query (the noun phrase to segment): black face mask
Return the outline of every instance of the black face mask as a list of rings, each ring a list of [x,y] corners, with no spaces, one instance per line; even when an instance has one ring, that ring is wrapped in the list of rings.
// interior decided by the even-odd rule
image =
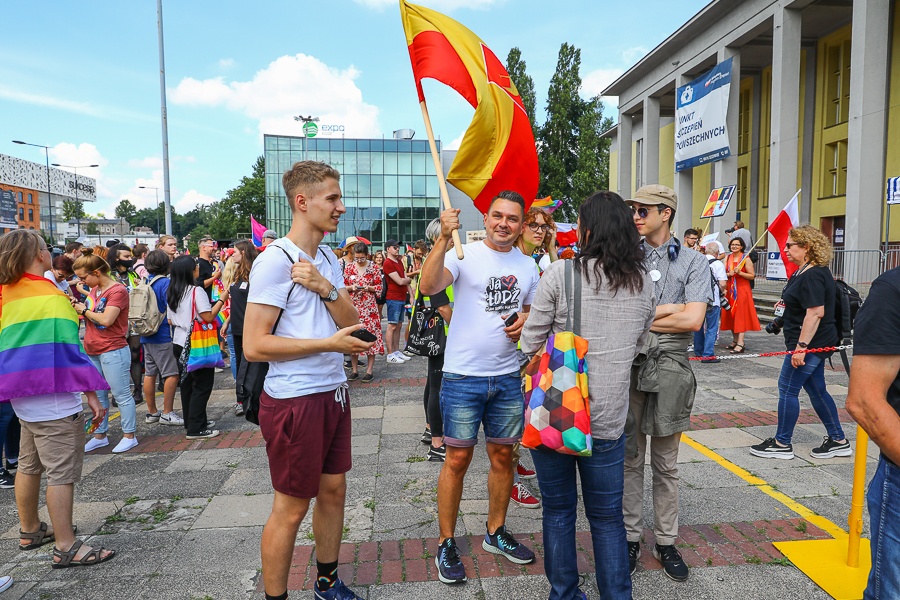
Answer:
[[[117,265],[122,267],[126,269],[126,270],[130,269],[134,266],[135,262],[135,260],[131,259],[133,260],[121,260],[117,261]]]

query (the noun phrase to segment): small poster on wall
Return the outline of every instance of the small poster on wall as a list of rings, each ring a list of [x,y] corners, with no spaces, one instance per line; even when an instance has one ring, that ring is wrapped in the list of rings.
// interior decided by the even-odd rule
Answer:
[[[18,228],[18,223],[16,217],[16,200],[15,193],[10,190],[4,190],[0,192],[0,228],[13,229]]]
[[[766,280],[776,280],[787,281],[787,273],[779,252],[767,252],[766,275]]]

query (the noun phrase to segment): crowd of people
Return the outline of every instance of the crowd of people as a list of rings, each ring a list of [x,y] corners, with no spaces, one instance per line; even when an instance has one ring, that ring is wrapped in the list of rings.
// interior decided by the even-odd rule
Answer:
[[[282,176],[293,219],[283,238],[269,230],[260,249],[244,239],[222,249],[211,237],[200,240],[197,257],[179,252],[176,239],[163,235],[152,251],[142,244],[87,248],[73,242],[55,259],[36,233],[19,229],[0,238],[0,434],[6,460],[0,474],[0,489],[15,488],[23,551],[54,543],[53,568],[99,564],[115,557],[115,551],[77,541],[72,523],[73,488],[81,476],[83,456],[118,439],[112,451],[119,455],[137,447],[137,406],[146,402],[145,423],[183,427],[187,440],[220,435],[206,412],[221,354],[228,357],[235,381],[249,363],[269,363],[258,399],[258,420],[265,442],[275,500],[261,539],[262,579],[266,600],[285,600],[296,534],[315,497],[316,598],[347,600],[358,598],[337,575],[351,456],[350,381],[372,382],[377,355],[391,365],[411,360],[421,321],[409,315],[428,310],[443,333],[441,346],[428,354],[423,399],[427,459],[442,465],[437,480],[439,543],[434,560],[440,582],[463,583],[469,575],[454,536],[465,482],[481,430],[489,460],[489,506],[482,548],[517,565],[532,563],[536,555],[506,527],[509,502],[542,510],[544,558],[551,600],[581,599],[575,528],[579,494],[589,523],[601,598],[631,598],[631,578],[640,560],[645,500],[645,459],[649,452],[655,543],[650,550],[670,579],[684,582],[691,574],[676,545],[679,518],[678,455],[682,433],[689,429],[696,387],[688,349],[711,363],[719,330],[732,330],[731,353],[744,353],[744,332],[759,330],[750,287],[755,274],[743,226],[734,229],[726,249],[713,242],[700,249],[698,230],[687,230],[681,243],[671,229],[679,198],[666,186],[648,184],[626,199],[606,190],[592,194],[579,207],[577,250],[557,248],[554,218],[510,190],[497,193],[484,216],[485,240],[464,245],[464,260],[451,251],[460,210],[446,209],[411,247],[391,239],[376,253],[366,238],[351,237],[337,250],[321,244],[344,215],[339,172],[322,162],[300,161]],[[790,460],[801,389],[805,390],[828,435],[811,455],[818,459],[852,455],[834,403],[825,386],[824,363],[838,340],[830,245],[821,231],[805,225],[792,229],[783,253],[800,268],[787,283],[777,310],[787,349],[779,380],[778,428],[774,437],[748,449],[754,456]],[[869,494],[874,560],[867,597],[894,597],[900,582],[895,556],[897,463],[900,459],[900,360],[896,352],[898,271],[879,277],[859,317],[848,407],[884,452]],[[574,312],[577,333],[586,343],[590,454],[530,448],[534,471],[522,463],[523,370],[559,334],[570,330]],[[38,347],[54,366],[14,386],[9,377],[34,368],[27,359]],[[38,519],[39,483],[46,472],[50,525]],[[234,412],[239,416],[249,406],[246,387],[236,386]],[[108,413],[112,404],[119,408],[121,434],[110,432]],[[521,481],[535,476],[540,500]],[[210,343],[192,348],[195,333]],[[183,417],[174,409],[179,389]],[[82,393],[91,415],[85,424]]]

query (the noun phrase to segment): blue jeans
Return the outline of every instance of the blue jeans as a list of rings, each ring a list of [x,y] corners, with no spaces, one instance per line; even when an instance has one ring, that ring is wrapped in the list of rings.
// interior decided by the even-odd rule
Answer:
[[[497,444],[510,445],[520,441],[524,425],[524,401],[519,373],[486,377],[468,376],[444,371],[440,395],[440,407],[443,421],[444,441],[450,447],[473,447],[476,443],[479,430],[483,423],[486,441]]]
[[[2,402],[0,405],[0,447],[4,446],[5,441],[5,453],[6,459],[14,462],[18,461],[19,441],[18,437],[15,433],[18,422],[15,412],[10,402]],[[0,464],[1,469],[3,464]]]
[[[701,357],[710,357],[715,355],[715,342],[718,334],[721,310],[721,306],[714,306],[707,309],[704,325],[702,328],[694,333],[694,351],[696,356]]]
[[[632,591],[622,504],[624,484],[625,435],[615,440],[593,439],[593,454],[588,457],[577,457],[544,450],[531,450],[543,503],[543,532],[545,571],[551,586],[549,600],[573,600],[577,598],[579,576],[577,562],[575,530],[577,510],[576,466],[581,478],[582,499],[591,530],[598,588],[602,599],[631,599]]]
[[[98,355],[89,355],[91,360],[104,377],[110,386],[110,390],[116,399],[121,416],[121,425],[123,433],[134,433],[136,429],[136,410],[131,387],[130,369],[131,361],[131,352],[127,345],[122,348]],[[102,405],[107,412],[95,433],[100,434],[106,434],[108,430],[109,391],[98,389],[97,394]]]
[[[868,487],[867,501],[870,518],[872,565],[863,600],[883,600],[900,598],[900,468],[890,462],[882,454],[874,476]]]
[[[799,394],[801,387],[809,395],[812,406],[825,427],[827,433],[832,439],[839,440],[845,439],[834,400],[827,391],[824,376],[824,359],[822,354],[814,353],[805,355],[805,365],[795,369],[791,363],[791,355],[785,356],[779,380],[778,424],[775,439],[783,445],[791,444],[792,434],[799,416]]]
[[[235,349],[234,340],[233,336],[231,332],[230,326],[227,334],[226,339],[229,356],[230,367],[234,381],[237,377],[238,363],[239,362],[235,357]]]
[[[387,322],[392,324],[397,323],[402,323],[405,311],[405,301],[399,300],[386,300],[387,312]]]

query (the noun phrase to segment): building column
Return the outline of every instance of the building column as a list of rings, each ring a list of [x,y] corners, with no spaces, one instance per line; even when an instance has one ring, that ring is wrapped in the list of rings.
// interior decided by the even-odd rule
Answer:
[[[731,82],[726,117],[726,127],[729,137],[730,157],[716,162],[713,164],[714,189],[729,185],[737,185],[739,117],[740,109],[740,87],[741,57],[739,48],[723,47],[718,52],[716,60],[720,63],[732,57]],[[736,196],[731,201],[722,217],[714,219],[710,226],[710,233],[727,229],[731,227],[736,218],[737,206]],[[746,224],[749,220],[748,215],[744,214],[742,218]]]
[[[799,128],[799,90],[801,35],[801,12],[779,6],[774,12],[771,129],[770,168],[768,222],[772,222],[797,191],[798,142]],[[777,242],[769,235],[769,251],[778,251]],[[809,202],[809,191],[801,196],[801,203]]]
[[[761,105],[762,95],[761,90],[762,76],[758,73],[753,76],[751,140],[749,195],[748,203],[749,207],[749,219],[747,223],[747,227],[755,237],[759,236],[758,232],[760,214],[759,185],[760,154],[759,150],[761,126]]]
[[[656,97],[649,96],[644,98],[643,103],[642,183],[644,185],[659,182],[659,158],[660,100]]]
[[[632,116],[621,112],[620,111],[617,136],[618,150],[618,177],[617,184],[618,188],[617,193],[622,197],[627,199],[632,197],[632,146],[633,142],[632,135]]]
[[[882,236],[881,217],[885,204],[885,161],[887,122],[887,96],[888,74],[885,53],[890,46],[890,0],[859,0],[853,3],[851,71],[848,137],[845,246],[847,250],[878,250]],[[876,273],[857,273],[862,278],[856,281],[870,281]],[[859,264],[872,262],[867,260]]]
[[[672,228],[674,234],[681,239],[684,231],[692,226],[693,212],[693,168],[680,171],[675,173],[674,182],[675,190],[678,201],[678,208]],[[677,88],[683,86],[692,81],[693,77],[683,74],[676,76],[675,82],[676,92],[677,94]],[[674,171],[674,163],[672,167]]]

